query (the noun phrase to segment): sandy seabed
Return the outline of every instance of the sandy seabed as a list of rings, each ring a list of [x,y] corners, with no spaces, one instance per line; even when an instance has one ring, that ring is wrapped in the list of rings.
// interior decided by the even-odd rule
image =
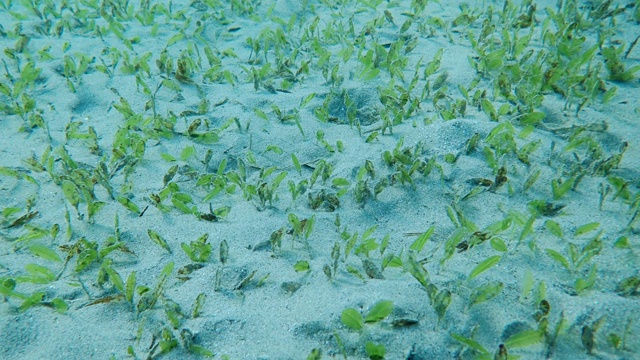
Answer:
[[[639,187],[640,45],[640,3],[631,1],[339,1],[50,1],[38,2],[1,0],[0,5],[0,45],[3,49],[0,96],[0,359],[187,359],[211,356],[220,359],[518,359],[640,359]]]

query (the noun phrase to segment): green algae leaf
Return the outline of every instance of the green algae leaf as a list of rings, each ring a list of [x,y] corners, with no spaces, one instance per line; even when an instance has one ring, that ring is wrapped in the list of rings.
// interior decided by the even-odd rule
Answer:
[[[558,223],[552,220],[549,220],[545,221],[545,226],[548,231],[557,237],[562,239],[564,235],[562,229]]]
[[[545,249],[545,250],[550,257],[558,262],[564,267],[568,270],[570,269],[570,266],[568,261],[563,255],[556,251],[551,249]]]
[[[301,165],[298,159],[294,153],[291,153],[291,155],[292,161],[297,172],[301,175]]]
[[[540,342],[544,339],[544,332],[537,330],[526,330],[515,334],[506,341],[504,345],[509,349],[516,348],[520,348],[530,346],[536,344]]]
[[[133,304],[134,293],[136,285],[136,272],[132,271],[129,275],[126,282],[125,287],[125,297],[127,301],[131,304]]]
[[[130,211],[136,214],[140,214],[140,209],[134,202],[127,198],[123,196],[118,196],[116,200],[122,204],[124,206]]]
[[[189,352],[193,354],[202,356],[207,357],[213,357],[215,356],[213,352],[203,347],[198,345],[192,344],[189,348]]]
[[[521,297],[521,301],[528,297],[529,293],[532,291],[534,283],[534,279],[532,271],[529,268],[524,271],[522,290]]]
[[[121,294],[125,294],[125,286],[123,281],[121,277],[117,272],[117,271],[110,266],[105,266],[105,268],[104,269],[108,276],[110,281],[114,286]]]
[[[365,351],[370,359],[375,360],[381,360],[385,358],[386,353],[386,349],[384,345],[382,344],[378,344],[370,341],[365,344]]]
[[[161,153],[160,156],[162,159],[168,162],[174,162],[179,160],[170,154],[166,153]]]
[[[406,269],[423,287],[425,289],[429,288],[428,274],[427,270],[416,260],[412,253],[410,253],[406,262]]]
[[[38,227],[27,224],[23,227],[28,230],[27,231],[27,232],[15,240],[15,243],[27,242],[41,238],[45,237],[46,236],[50,233],[49,231]]]
[[[15,169],[6,167],[0,166],[0,175],[3,175],[16,178],[19,179],[24,179],[36,185],[38,185],[37,181],[32,177],[22,172]]]
[[[63,180],[61,186],[64,194],[67,199],[71,205],[76,209],[81,200],[80,196],[80,192],[78,188],[74,183],[69,180]]]
[[[200,293],[196,298],[193,311],[192,312],[192,318],[198,318],[200,315],[202,308],[204,305],[206,299],[206,295],[204,293]]]
[[[600,226],[600,222],[593,222],[581,226],[576,229],[575,232],[575,236],[579,236],[590,232],[595,230]]]
[[[498,263],[501,257],[501,256],[497,255],[488,258],[483,261],[474,268],[469,275],[468,280],[470,280],[474,278],[492,267]]]
[[[16,286],[16,282],[14,279],[10,278],[2,279],[0,277],[0,295],[2,295],[6,297],[13,297],[25,300],[28,296],[24,294],[14,291],[14,290]]]
[[[501,238],[497,237],[493,237],[490,241],[491,247],[496,250],[501,252],[505,252],[508,251],[507,245],[504,242]]]
[[[310,270],[310,266],[307,260],[299,260],[294,266],[294,270],[297,272],[301,272]]]
[[[426,232],[422,234],[414,241],[410,247],[411,250],[418,252],[420,252],[423,248],[433,233],[435,229],[435,226],[431,226]]]
[[[490,282],[474,289],[469,298],[469,309],[473,306],[487,301],[492,299],[501,293],[504,286],[504,284],[500,282]]]
[[[36,292],[24,300],[23,302],[18,309],[21,312],[25,311],[34,306],[41,304],[43,299],[44,299],[45,293],[43,292]]]
[[[361,314],[356,310],[352,308],[348,308],[342,312],[341,319],[342,323],[346,326],[354,330],[359,330],[363,328],[364,322]]]
[[[534,125],[538,123],[543,120],[546,116],[545,113],[541,112],[534,112],[536,111],[526,114],[521,118],[520,122],[525,125]]]
[[[365,322],[369,323],[372,322],[377,322],[384,319],[392,312],[393,308],[393,301],[384,300],[380,301],[373,306],[365,318]]]
[[[187,146],[181,151],[180,156],[180,160],[185,161],[186,161],[196,153],[196,151],[194,147],[192,146]]]
[[[69,306],[63,299],[59,298],[54,298],[51,302],[51,306],[53,307],[55,311],[61,314],[62,314],[66,313],[69,308]]]
[[[181,40],[185,37],[185,34],[183,33],[176,33],[178,34],[174,34],[168,41],[166,47],[168,47],[176,43]]]
[[[489,354],[488,350],[487,350],[481,345],[476,341],[474,340],[455,333],[450,333],[450,336],[459,342],[465,345],[470,348],[475,350],[481,353],[482,354]]]
[[[152,241],[153,241],[167,251],[167,252],[171,253],[172,252],[167,242],[156,232],[150,229],[148,229],[148,235]]]
[[[98,259],[99,255],[96,249],[91,248],[87,248],[81,252],[78,256],[75,269],[74,271],[78,273],[82,271],[92,264],[92,263]]]
[[[43,245],[33,245],[29,247],[29,249],[33,255],[40,257],[44,259],[52,261],[60,262],[62,261],[61,259],[55,251]]]
[[[29,282],[44,284],[49,283],[55,280],[56,276],[54,272],[46,267],[31,263],[25,265],[25,269],[31,276],[27,278]]]
[[[262,119],[266,121],[268,121],[268,118],[265,112],[257,108],[255,108],[254,111],[255,114]]]
[[[580,278],[578,278],[575,282],[575,288],[578,293],[582,293],[581,292],[594,286],[595,284],[597,274],[596,273],[596,265],[593,265],[592,269],[591,269],[587,278],[586,279]]]

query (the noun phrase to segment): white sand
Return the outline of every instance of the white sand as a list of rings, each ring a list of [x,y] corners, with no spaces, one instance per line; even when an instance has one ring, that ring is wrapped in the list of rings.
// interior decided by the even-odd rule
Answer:
[[[141,37],[131,51],[111,32],[100,38],[75,21],[69,8],[61,13],[73,25],[59,37],[36,32],[44,22],[19,4],[0,10],[2,31],[12,33],[17,25],[30,40],[17,62],[2,54],[7,69],[15,79],[31,56],[42,72],[34,86],[25,90],[34,98],[48,129],[20,130],[25,124],[18,115],[3,114],[0,120],[0,167],[25,170],[39,185],[0,173],[0,209],[21,208],[3,219],[0,231],[0,281],[17,280],[14,291],[26,295],[44,291],[43,305],[59,297],[70,307],[63,315],[48,306],[37,305],[20,312],[21,296],[0,296],[0,359],[124,359],[130,345],[139,359],[156,354],[154,336],[165,328],[177,339],[184,328],[190,330],[197,345],[233,359],[305,359],[315,347],[327,358],[367,358],[364,345],[370,341],[386,346],[388,359],[492,358],[500,343],[521,330],[536,329],[536,290],[543,281],[551,310],[548,316],[550,333],[562,317],[567,321],[550,352],[545,342],[508,351],[525,359],[583,359],[589,357],[580,336],[584,330],[596,327],[594,357],[605,359],[639,359],[639,294],[622,297],[613,291],[622,279],[638,275],[638,220],[628,226],[633,213],[628,203],[638,194],[640,89],[639,74],[627,83],[604,82],[606,87],[618,86],[618,92],[607,105],[596,99],[576,114],[576,102],[564,111],[566,98],[547,91],[539,110],[547,116],[525,140],[516,137],[518,148],[532,141],[541,141],[526,165],[510,153],[498,161],[507,169],[508,182],[497,189],[460,201],[472,188],[470,178],[496,179],[483,154],[487,136],[498,123],[491,121],[482,109],[468,104],[465,115],[445,122],[433,106],[433,91],[410,118],[368,143],[367,136],[381,125],[379,91],[391,81],[386,69],[370,82],[358,78],[357,46],[349,62],[343,64],[340,44],[320,44],[331,53],[329,71],[338,63],[344,82],[334,89],[345,90],[357,104],[361,121],[371,116],[376,122],[362,126],[362,136],[346,123],[345,105],[330,105],[341,124],[320,122],[314,113],[332,89],[317,66],[318,57],[306,42],[290,70],[294,73],[308,60],[309,73],[301,73],[289,92],[270,93],[262,84],[258,90],[242,68],[252,69],[246,38],[258,38],[262,29],[284,29],[277,21],[298,17],[287,39],[297,48],[316,15],[320,34],[330,21],[342,22],[347,32],[351,15],[356,35],[375,17],[382,19],[374,34],[381,45],[395,42],[410,9],[411,1],[383,1],[375,10],[346,0],[347,5],[326,6],[340,1],[310,1],[306,8],[294,1],[255,1],[254,19],[225,5],[212,10],[202,2],[175,1],[171,12],[185,14],[172,20],[156,13],[157,36],[135,19],[122,20],[124,38]],[[27,170],[23,160],[34,154],[38,161],[47,148],[66,148],[72,159],[91,174],[102,159],[112,172],[114,134],[127,123],[115,107],[122,97],[147,120],[154,115],[133,75],[123,73],[123,58],[111,77],[97,69],[101,58],[111,64],[105,50],[113,47],[135,59],[149,52],[150,76],[138,71],[153,92],[166,76],[155,65],[170,38],[190,19],[184,38],[167,48],[174,61],[190,46],[197,45],[203,69],[192,75],[195,85],[181,84],[180,96],[165,86],[157,92],[156,109],[159,116],[178,115],[175,131],[183,134],[197,117],[204,121],[196,132],[219,128],[236,116],[243,130],[232,121],[215,144],[201,144],[186,136],[147,139],[141,128],[131,130],[147,140],[143,159],[134,167],[127,186],[122,169],[109,179],[116,196],[126,196],[146,212],[140,217],[112,199],[102,185],[95,184],[95,198],[106,203],[90,223],[84,201],[80,205],[81,220],[49,173]],[[399,85],[406,88],[420,59],[419,75],[438,49],[443,48],[442,64],[430,82],[446,71],[447,101],[463,99],[457,85],[468,87],[476,75],[467,58],[474,55],[466,35],[469,30],[478,37],[484,18],[482,7],[494,6],[494,17],[504,2],[469,1],[473,14],[482,15],[469,26],[449,25],[460,14],[459,1],[428,4],[427,9],[404,34],[417,40]],[[64,248],[85,238],[102,248],[113,232],[117,214],[122,240],[133,253],[116,250],[107,256],[124,282],[135,270],[138,284],[154,289],[163,268],[172,261],[175,265],[154,308],[139,313],[122,298],[92,305],[94,301],[119,294],[111,281],[98,285],[101,260],[76,273],[77,254],[67,264],[35,257],[28,247],[43,244],[65,260]],[[588,132],[604,150],[603,160],[619,151],[623,141],[629,145],[619,165],[607,174],[628,181],[629,201],[614,198],[613,188],[599,210],[598,188],[608,180],[601,174],[589,174],[561,200],[553,200],[551,180],[568,174],[578,162],[565,148],[568,134],[553,129],[606,122],[606,132]],[[406,264],[415,235],[435,226],[433,235],[416,258],[423,260],[430,284],[452,293],[452,300],[440,322],[424,288],[405,269],[388,267],[382,271],[384,279],[368,279],[359,256],[352,251],[346,259],[342,231],[361,234],[372,227],[377,244],[389,233],[388,255],[395,254]],[[537,217],[531,233],[517,246],[524,224],[515,222],[499,235],[509,250],[499,253],[487,241],[442,262],[446,240],[456,230],[445,208],[458,198],[457,206],[480,231],[516,212],[524,222],[530,217],[526,204],[537,198],[567,205],[557,217]],[[394,171],[381,158],[404,137],[404,148],[423,144],[422,160],[436,159],[443,173],[434,168],[429,176],[414,175],[415,186],[398,181],[361,206],[355,196],[358,170],[370,159],[376,169],[369,188]],[[247,164],[247,184],[259,184],[259,168],[276,167],[269,181],[284,170],[288,174],[265,209],[256,196],[248,201],[239,187],[202,202],[210,189],[195,184],[205,173],[215,173],[224,158],[228,161],[225,173],[238,171],[238,158]],[[293,203],[286,183],[308,180],[321,158],[335,167],[326,183],[319,179],[308,192],[338,192],[331,180],[344,177],[350,184],[335,213],[323,206],[312,211],[305,192]],[[212,223],[181,212],[166,198],[167,214],[155,207],[149,197],[163,189],[163,177],[174,164],[181,167],[173,180],[202,213],[228,205],[231,210],[225,218]],[[568,241],[581,248],[601,230],[602,250],[578,270],[567,271],[544,250],[550,248],[566,256]],[[640,33],[631,5],[620,14],[602,21],[610,39],[627,48]],[[395,311],[388,317],[354,332],[339,320],[344,309],[353,308],[365,315],[380,300],[391,300]],[[207,233],[214,252],[204,266],[181,280],[177,270],[193,263],[179,246]],[[205,25],[201,35],[222,59],[221,67],[234,75],[235,83],[202,79],[209,67],[202,40],[192,36],[199,20]],[[63,73],[63,56],[79,59],[78,53],[96,57],[71,93]],[[66,127],[79,121],[82,134],[95,128],[101,155],[91,154],[85,141],[64,138]],[[307,243],[287,233],[289,214],[316,221]],[[504,287],[498,296],[469,308],[473,289],[490,282],[501,282]],[[38,285],[25,280],[27,263],[44,266],[60,276]],[[294,122],[280,123],[271,104],[288,114],[312,93],[316,96],[298,112],[304,137]],[[555,1],[538,3],[532,50],[544,49],[539,38],[547,7],[556,10]],[[32,226],[48,230],[56,223],[61,227],[58,236],[16,242]],[[452,332],[477,340],[490,354],[475,353],[450,336]],[[330,282],[322,268],[333,263],[331,255],[335,242],[341,245],[338,271]],[[466,279],[479,262],[499,254],[499,263],[471,280]],[[597,277],[594,286],[576,295],[575,280],[586,277],[595,264]],[[253,249],[284,228],[281,250]],[[164,310],[174,302],[185,313],[174,330]],[[199,358],[180,345],[161,358],[174,359]],[[491,77],[478,85],[497,108],[506,101],[494,98]],[[37,215],[26,224],[10,225],[25,212],[30,197]],[[607,341],[612,332],[622,336],[631,320],[625,347],[617,349]],[[321,129],[332,148],[341,140],[345,151],[330,153],[315,137]],[[108,27],[105,19],[81,1],[70,6],[88,10],[97,26]],[[211,106],[205,114],[178,116],[186,110],[197,111],[203,93]],[[564,229],[564,241],[551,234],[544,226],[549,218]],[[157,232],[169,244],[171,254],[150,240],[147,229]],[[534,277],[534,291],[522,297],[523,278],[528,270]],[[640,63],[640,45],[623,62],[628,70]],[[574,237],[576,228],[591,222],[600,222],[598,230]],[[542,175],[530,190],[523,192],[524,181],[538,168]],[[162,153],[178,158],[191,145],[196,153],[186,160],[166,161]],[[224,266],[218,258],[221,241],[229,243],[229,258]],[[467,154],[464,146],[476,132],[481,137],[477,149]],[[190,316],[199,293],[207,297],[198,317]],[[54,174],[64,175],[58,150],[53,150]],[[582,52],[596,42],[596,30],[588,29]],[[1,48],[14,48],[17,37],[0,36]],[[72,237],[66,237],[65,205],[71,215]],[[378,248],[368,255],[377,268],[383,262]],[[295,272],[294,265],[301,260],[309,261],[310,271]],[[615,248],[614,243],[621,236],[629,237],[629,248]],[[420,22],[435,30],[432,37],[418,31]],[[412,96],[419,96],[426,83],[422,75]],[[42,59],[37,52],[48,45],[52,59]],[[303,165],[299,175],[290,157],[293,152]],[[282,288],[289,281],[301,285],[294,293]],[[238,283],[255,270],[255,276],[239,290]],[[1,83],[14,87],[3,67]],[[202,164],[207,150],[213,150],[208,168]],[[444,161],[447,153],[459,156],[453,165]],[[281,77],[269,77],[275,89],[281,87]],[[418,322],[410,326],[393,326],[403,319]],[[449,30],[435,26],[434,18],[444,20]],[[275,56],[272,47],[266,56],[273,69]],[[348,266],[358,270],[365,281],[346,271]],[[585,161],[585,146],[572,151]],[[392,14],[395,25],[384,19],[385,9]],[[512,114],[499,119],[512,122],[521,130]],[[631,1],[616,1],[610,8],[626,6]],[[253,109],[263,110],[269,120],[261,119]],[[136,13],[141,5],[133,0],[129,5]],[[238,57],[219,55],[230,48]],[[266,150],[270,145],[279,147],[281,154]],[[588,13],[587,3],[580,2],[580,12]],[[373,41],[367,34],[364,54]],[[599,52],[592,63],[604,64]],[[604,65],[599,77],[608,79]],[[340,230],[333,222],[340,215]],[[227,23],[216,20],[224,13]],[[48,14],[54,25],[61,21]],[[258,164],[249,164],[251,153]],[[469,230],[463,239],[472,241]]]

